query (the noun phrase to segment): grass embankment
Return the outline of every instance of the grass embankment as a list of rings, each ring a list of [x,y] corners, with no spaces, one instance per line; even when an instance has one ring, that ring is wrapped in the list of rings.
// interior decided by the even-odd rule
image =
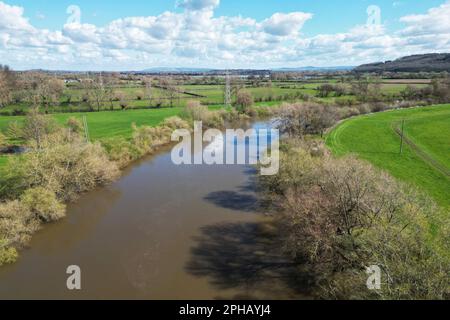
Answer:
[[[105,139],[118,137],[131,138],[132,132],[132,122],[139,126],[157,126],[167,118],[181,114],[182,108],[164,108],[162,109],[140,110],[116,111],[112,112],[110,111],[86,113],[77,113],[57,114],[51,115],[61,124],[66,124],[69,118],[74,117],[81,120],[83,116],[86,116],[89,129],[89,133],[91,140],[96,141],[101,139]],[[24,116],[0,116],[0,132],[5,132],[11,122],[16,121],[20,123],[24,120]],[[9,156],[0,156],[0,174],[7,161]]]
[[[450,207],[450,178],[426,159],[432,159],[450,170],[450,105],[441,105],[436,106],[392,111],[353,118],[345,121],[332,131],[327,137],[327,144],[337,156],[353,153],[379,167],[388,171],[397,178],[413,184],[429,193],[440,204],[446,207]],[[399,126],[403,119],[405,122],[405,136],[417,146],[428,157],[423,157],[411,145],[404,143],[403,154],[400,154],[400,136],[395,132],[394,128]]]

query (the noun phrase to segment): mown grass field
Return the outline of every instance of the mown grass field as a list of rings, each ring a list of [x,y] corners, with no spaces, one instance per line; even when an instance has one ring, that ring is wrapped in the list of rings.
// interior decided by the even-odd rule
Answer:
[[[436,116],[432,116],[425,118],[421,118],[410,120],[405,128],[406,135],[418,146],[448,168],[450,168],[450,118],[437,114]]]
[[[146,125],[151,126],[155,126],[161,123],[166,118],[180,114],[183,108],[161,108],[163,109],[115,111],[113,112],[110,111],[83,113],[56,114],[52,115],[60,124],[65,124],[70,117],[74,117],[80,119],[84,116],[86,116],[91,139],[96,140],[105,138],[122,136],[123,137],[130,137],[132,132],[132,122],[139,126]],[[10,121],[15,121],[22,122],[24,117],[10,117],[0,116],[0,131],[6,130]]]
[[[343,122],[327,136],[327,144],[336,155],[355,154],[381,168],[386,170],[399,179],[413,184],[429,193],[440,204],[446,207],[450,207],[450,178],[444,173],[435,167],[408,144],[404,144],[403,154],[400,154],[400,148],[401,138],[393,129],[399,127],[401,122],[405,119],[405,136],[410,140],[428,156],[450,170],[450,105],[440,105],[438,106],[399,110],[354,118]]]

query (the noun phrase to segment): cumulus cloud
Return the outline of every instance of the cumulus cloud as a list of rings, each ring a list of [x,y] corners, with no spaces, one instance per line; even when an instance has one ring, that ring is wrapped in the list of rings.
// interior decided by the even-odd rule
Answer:
[[[157,16],[126,17],[112,21],[104,26],[75,22],[64,25],[61,30],[54,31],[36,28],[30,24],[22,7],[9,5],[0,0],[0,57],[3,62],[22,68],[106,69],[137,69],[165,65],[191,65],[224,68],[242,67],[266,68],[278,66],[323,65],[352,65],[379,60],[391,59],[408,54],[450,50],[450,0],[422,14],[405,16],[399,20],[405,26],[400,30],[391,33],[384,25],[358,25],[345,32],[305,36],[301,31],[304,25],[313,18],[313,14],[304,12],[276,13],[266,19],[258,21],[252,18],[237,16],[215,16],[214,10],[219,4],[219,0],[183,0],[178,2],[179,6],[186,9],[181,12],[165,12]]]
[[[89,24],[71,23],[64,25],[63,32],[64,36],[69,38],[76,42],[87,43],[85,42],[94,43],[100,43],[100,36],[97,29],[96,25]]]
[[[288,14],[276,13],[262,23],[263,28],[265,32],[277,36],[287,36],[295,34],[303,27],[304,23],[312,18],[312,14],[308,13],[298,12],[293,12]]]
[[[180,7],[184,8],[188,10],[198,11],[199,10],[212,10],[219,6],[220,2],[220,0],[181,0],[176,4]]]
[[[438,7],[430,9],[426,14],[410,15],[401,18],[400,20],[409,26],[403,30],[402,34],[406,36],[419,36],[429,34],[450,34],[450,1],[447,2]]]
[[[9,30],[32,31],[34,28],[30,24],[28,20],[23,16],[24,10],[22,7],[14,6],[9,5],[3,2],[0,2],[0,30]]]

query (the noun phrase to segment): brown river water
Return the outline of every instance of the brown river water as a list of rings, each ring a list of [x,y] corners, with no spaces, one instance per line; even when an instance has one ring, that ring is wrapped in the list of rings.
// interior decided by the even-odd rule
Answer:
[[[178,166],[172,164],[169,147],[135,164],[126,170],[117,182],[81,196],[77,202],[68,206],[67,218],[43,228],[32,240],[29,248],[23,251],[17,263],[0,268],[0,299],[283,299],[299,299],[304,298],[298,285],[300,279],[295,279],[293,266],[282,257],[271,228],[266,223],[269,219],[259,207],[259,196],[255,189],[255,178],[258,172],[249,166],[210,166],[206,165]],[[82,289],[78,291],[69,291],[66,286],[67,275],[66,270],[69,265],[78,265],[81,269]]]

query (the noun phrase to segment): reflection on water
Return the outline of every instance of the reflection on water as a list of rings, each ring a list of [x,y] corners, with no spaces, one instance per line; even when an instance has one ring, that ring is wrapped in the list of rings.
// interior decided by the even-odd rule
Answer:
[[[67,218],[57,223],[47,226],[34,237],[28,250],[23,251],[17,263],[0,269],[0,298],[82,299],[109,298],[178,299],[250,298],[298,298],[298,288],[292,288],[292,266],[280,256],[272,241],[254,184],[255,169],[245,166],[176,166],[171,163],[170,150],[165,150],[159,154],[139,162],[125,172],[122,178],[111,186],[83,195],[76,203],[69,205]],[[72,292],[66,289],[66,268],[70,265],[80,265],[82,272],[82,291]]]

